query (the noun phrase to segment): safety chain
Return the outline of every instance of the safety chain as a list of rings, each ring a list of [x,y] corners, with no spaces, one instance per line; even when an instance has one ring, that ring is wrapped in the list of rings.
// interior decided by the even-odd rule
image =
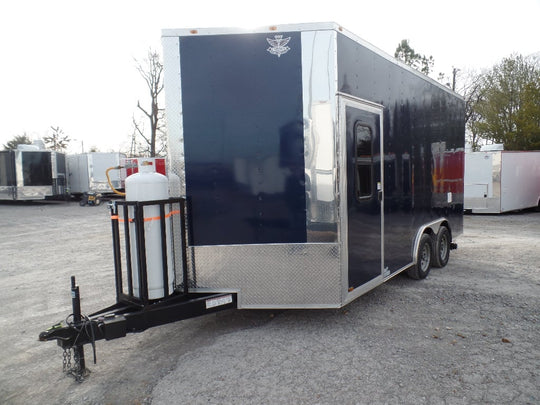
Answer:
[[[63,355],[63,372],[66,373],[71,369],[71,348],[64,348]]]
[[[73,349],[73,357],[74,363],[73,367],[71,363],[72,353],[71,355],[72,348],[64,348],[63,355],[63,372],[67,375],[73,377],[77,382],[82,383],[89,371],[87,370],[81,370],[79,354]]]

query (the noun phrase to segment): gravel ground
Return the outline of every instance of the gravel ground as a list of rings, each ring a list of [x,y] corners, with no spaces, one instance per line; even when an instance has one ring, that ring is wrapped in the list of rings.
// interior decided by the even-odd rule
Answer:
[[[230,310],[159,327],[121,339],[97,343],[97,364],[92,364],[91,348],[86,348],[87,364],[93,373],[81,384],[62,374],[62,350],[53,343],[37,342],[39,333],[71,312],[70,276],[74,274],[81,289],[83,312],[90,313],[115,302],[110,226],[107,207],[81,207],[76,203],[0,203],[0,348],[0,404],[169,404],[173,403],[214,404],[540,404],[540,212],[527,212],[494,216],[465,216],[465,233],[458,238],[459,247],[445,269],[433,269],[427,279],[417,282],[400,275],[340,310]]]

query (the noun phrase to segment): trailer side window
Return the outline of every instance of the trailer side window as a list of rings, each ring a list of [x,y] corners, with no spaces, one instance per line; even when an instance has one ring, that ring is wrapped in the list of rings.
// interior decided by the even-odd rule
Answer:
[[[372,152],[372,132],[370,128],[357,121],[355,128],[355,191],[356,199],[365,199],[371,197],[372,193],[372,163],[373,159]]]

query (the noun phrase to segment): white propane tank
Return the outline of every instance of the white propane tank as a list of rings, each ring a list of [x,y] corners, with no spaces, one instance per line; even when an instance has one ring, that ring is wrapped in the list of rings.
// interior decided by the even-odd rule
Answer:
[[[162,254],[160,216],[159,205],[144,206],[144,233],[146,249],[146,258],[148,293],[148,299],[159,299],[164,297],[164,287]],[[136,201],[140,202],[158,200],[164,200],[169,198],[169,185],[167,177],[156,172],[152,161],[148,159],[141,162],[139,172],[128,176],[125,181],[126,201]],[[130,227],[131,253],[133,288],[134,295],[140,297],[138,273],[138,269],[135,224],[131,222]],[[171,238],[171,227],[169,218],[165,220],[166,227],[168,276],[168,290],[169,294],[173,293],[174,271]],[[130,207],[129,217],[134,216],[134,209]],[[165,207],[165,214],[168,215],[168,207]]]

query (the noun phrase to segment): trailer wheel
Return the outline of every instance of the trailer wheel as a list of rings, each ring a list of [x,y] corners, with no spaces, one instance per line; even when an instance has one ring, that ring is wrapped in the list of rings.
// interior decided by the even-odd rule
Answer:
[[[438,233],[435,238],[435,247],[433,251],[433,266],[441,268],[446,266],[448,262],[450,253],[450,234],[448,228],[442,225]]]
[[[431,237],[427,234],[423,234],[420,240],[417,257],[417,263],[411,268],[407,272],[408,276],[414,279],[422,279],[426,277],[429,273],[431,267],[433,246]]]

